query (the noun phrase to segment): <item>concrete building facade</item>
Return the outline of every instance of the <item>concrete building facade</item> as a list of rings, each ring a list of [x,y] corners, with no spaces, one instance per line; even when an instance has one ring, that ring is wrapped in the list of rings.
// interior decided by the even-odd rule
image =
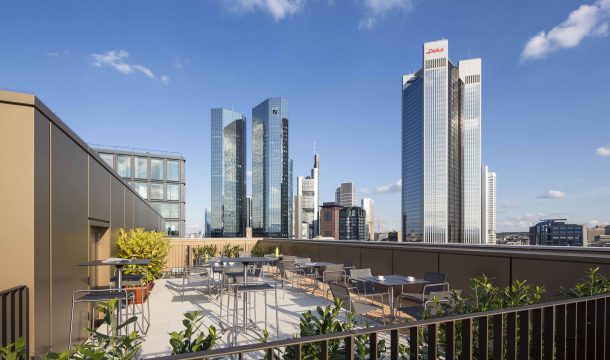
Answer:
[[[319,234],[319,155],[315,154],[313,167],[309,176],[305,177],[301,176],[297,177],[297,193],[295,197],[294,215],[295,219],[295,239],[312,239]]]
[[[332,202],[325,202],[320,208],[320,236],[327,237],[331,237],[336,240],[340,239],[339,223],[340,219],[340,209],[342,208],[339,204]]]
[[[358,198],[355,183],[351,182],[340,183],[340,186],[336,189],[335,194],[335,202],[341,206],[345,207],[349,207],[358,206]]]

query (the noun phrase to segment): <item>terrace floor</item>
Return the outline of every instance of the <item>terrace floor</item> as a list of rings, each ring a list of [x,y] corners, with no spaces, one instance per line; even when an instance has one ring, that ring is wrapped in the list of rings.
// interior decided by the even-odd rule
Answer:
[[[214,325],[218,330],[229,326],[221,324],[219,316],[219,299],[213,291],[210,297],[205,286],[205,281],[190,283],[191,289],[186,291],[183,298],[182,293],[182,279],[178,278],[158,279],[149,298],[151,309],[151,321],[149,331],[144,337],[141,354],[141,358],[150,358],[170,354],[169,333],[173,331],[181,331],[183,327],[182,322],[184,313],[199,310],[204,316],[204,326]],[[287,283],[284,290],[278,288],[279,339],[290,338],[299,333],[299,321],[302,313],[327,304],[324,298],[324,291],[318,289],[314,295],[302,289],[292,287]],[[267,301],[269,341],[276,340],[275,312],[276,308],[273,293],[267,295]],[[239,334],[237,341],[238,345],[257,343],[262,335],[264,326],[261,322],[257,329],[253,329],[245,333]],[[214,348],[220,348],[232,346],[232,332],[230,328],[219,332],[220,338]],[[262,322],[264,318],[264,302],[263,295],[258,295],[256,303],[257,320]],[[369,320],[370,325],[376,324],[376,320]],[[340,316],[345,318],[344,311]],[[227,295],[224,299],[226,305]]]

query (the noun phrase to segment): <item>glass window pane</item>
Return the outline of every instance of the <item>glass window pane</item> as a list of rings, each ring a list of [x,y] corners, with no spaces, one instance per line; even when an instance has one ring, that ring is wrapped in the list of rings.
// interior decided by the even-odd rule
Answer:
[[[167,200],[180,200],[179,195],[179,185],[175,184],[167,184]]]
[[[151,205],[161,216],[165,218],[169,218],[170,217],[168,204],[164,203],[156,203],[152,202]]]
[[[178,235],[179,233],[179,223],[177,222],[171,221],[173,222],[166,222],[166,230],[168,235]]]
[[[131,168],[130,157],[128,156],[119,156],[121,155],[117,156],[117,170],[118,174],[122,177],[131,178]]]
[[[135,177],[138,178],[143,179],[147,179],[148,177],[148,170],[147,166],[148,160],[147,158],[135,158]]]
[[[150,199],[158,200],[162,200],[164,199],[163,194],[163,184],[151,184]]]
[[[179,212],[179,204],[175,203],[171,203],[173,204],[167,204],[169,207],[169,217],[172,218],[178,218],[180,217]]]
[[[168,160],[167,163],[167,172],[168,172],[167,176],[168,180],[175,181],[179,181],[180,179],[180,165],[179,161],[175,160]]]
[[[99,153],[100,157],[112,168],[114,168],[114,160],[113,162],[114,157],[113,154],[107,154]]]
[[[163,160],[161,159],[151,159],[151,179],[156,180],[163,180]]]
[[[145,199],[147,199],[148,185],[147,183],[135,183],[135,189],[138,194]]]

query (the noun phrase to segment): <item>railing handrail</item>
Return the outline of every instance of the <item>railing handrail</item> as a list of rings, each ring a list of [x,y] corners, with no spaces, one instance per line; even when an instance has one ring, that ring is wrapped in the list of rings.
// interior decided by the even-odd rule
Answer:
[[[3,295],[8,293],[15,292],[18,290],[24,289],[28,287],[25,285],[21,285],[19,286],[15,286],[15,287],[0,291],[0,295]]]
[[[428,319],[405,323],[376,326],[341,332],[280,340],[263,343],[250,344],[233,347],[184,354],[164,356],[155,358],[155,360],[190,360],[243,353],[247,353],[272,349],[283,348],[332,340],[336,340],[376,333],[423,327],[436,324],[442,324],[471,319],[481,318],[540,309],[557,306],[573,304],[603,299],[610,298],[610,294],[602,294],[584,297],[565,299],[523,306],[498,309],[482,312],[454,315]]]

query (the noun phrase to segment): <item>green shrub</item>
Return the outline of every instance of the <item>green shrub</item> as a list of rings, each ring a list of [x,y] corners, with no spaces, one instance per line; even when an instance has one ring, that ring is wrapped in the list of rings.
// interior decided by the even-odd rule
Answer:
[[[218,249],[216,245],[212,244],[208,244],[201,247],[192,248],[193,254],[196,258],[205,257],[206,255],[211,258],[216,256]]]
[[[0,360],[16,360],[25,356],[26,347],[26,343],[25,338],[22,337],[17,339],[15,343],[11,343],[4,347],[0,347]]]
[[[200,311],[194,311],[185,313],[183,322],[184,330],[170,333],[170,344],[172,347],[172,354],[174,355],[209,350],[215,345],[218,338],[215,327],[213,326],[209,326],[207,335],[202,331],[199,330],[203,327],[203,315],[201,315]]]
[[[275,252],[275,247],[271,245],[267,246],[262,245],[260,242],[257,242],[255,246],[252,248],[251,252],[253,256],[260,257],[264,256],[266,254],[274,254]]]
[[[601,273],[599,268],[589,268],[580,282],[576,284],[574,288],[566,289],[562,288],[561,293],[566,296],[571,298],[575,298],[596,295],[610,293],[610,279],[607,278]]]
[[[238,245],[233,246],[231,243],[227,243],[223,246],[221,254],[224,257],[229,257],[234,258],[239,257],[239,253],[244,250],[242,246]]]
[[[118,257],[129,259],[151,259],[151,262],[147,265],[148,271],[148,281],[152,281],[161,277],[163,269],[165,268],[166,260],[169,250],[169,241],[162,232],[146,231],[142,228],[138,228],[125,233],[124,229],[120,229],[119,239],[117,240],[118,252]],[[124,272],[130,273],[129,268]]]
[[[117,299],[110,301],[99,303],[96,309],[103,314],[103,321],[111,331],[109,335],[100,333],[92,329],[87,329],[91,336],[90,340],[86,344],[74,345],[72,348],[60,353],[48,353],[42,359],[63,360],[84,360],[88,359],[103,360],[117,360],[115,359],[128,360],[135,359],[141,347],[142,339],[136,330],[128,335],[120,335],[120,330],[128,326],[137,321],[137,317],[132,317],[118,326],[115,325],[115,319],[114,310],[117,304]]]

